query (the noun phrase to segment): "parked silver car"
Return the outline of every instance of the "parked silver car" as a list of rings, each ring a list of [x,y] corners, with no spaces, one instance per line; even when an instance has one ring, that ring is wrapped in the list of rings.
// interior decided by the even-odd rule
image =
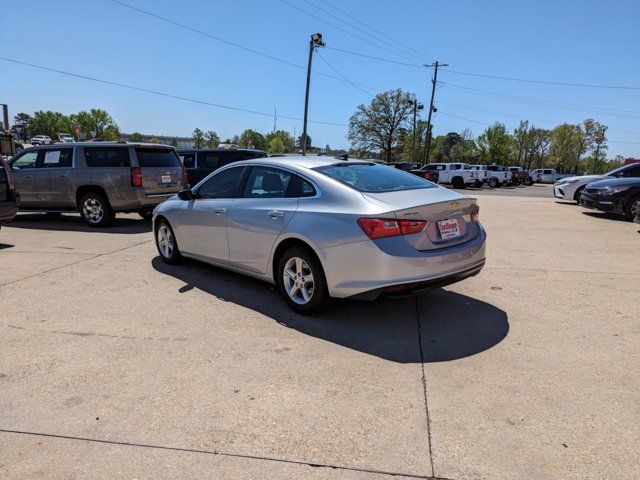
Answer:
[[[331,297],[375,299],[383,295],[400,296],[420,293],[428,288],[449,284],[479,273],[485,262],[485,233],[478,219],[478,207],[475,199],[461,195],[404,171],[375,163],[339,160],[321,157],[281,157],[257,159],[233,163],[211,174],[193,188],[165,201],[154,210],[154,229],[156,245],[161,256],[167,263],[175,263],[183,256],[199,260],[277,284],[289,305],[298,312],[308,314],[323,308]]]
[[[139,212],[143,218],[151,218],[152,210],[157,204],[181,190],[186,173],[174,148],[152,144],[133,144],[110,142],[94,143],[66,143],[29,148],[15,155],[9,163],[16,187],[20,194],[20,211],[55,212],[79,211],[83,220],[91,227],[103,227],[112,223],[116,212]]]

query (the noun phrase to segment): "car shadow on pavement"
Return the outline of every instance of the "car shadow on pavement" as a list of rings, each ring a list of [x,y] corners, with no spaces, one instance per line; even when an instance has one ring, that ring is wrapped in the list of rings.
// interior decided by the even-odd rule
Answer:
[[[600,218],[619,222],[628,223],[632,223],[622,215],[616,215],[611,213],[596,211],[583,211],[582,213],[587,216],[595,218]]]
[[[177,290],[181,294],[196,288],[220,299],[254,310],[275,320],[282,325],[310,336],[334,343],[361,352],[398,363],[440,362],[468,357],[492,348],[507,336],[509,329],[507,314],[493,305],[461,294],[439,288],[415,298],[401,299],[384,299],[374,302],[366,302],[351,300],[335,300],[330,308],[315,316],[301,316],[292,311],[281,297],[273,285],[219,268],[188,260],[179,265],[167,265],[159,256],[152,260],[152,267],[158,272],[180,279],[185,284]]]
[[[59,231],[76,231],[96,233],[125,234],[130,234],[151,232],[152,226],[151,222],[142,219],[124,218],[116,216],[115,220],[112,226],[103,228],[92,228],[83,223],[79,215],[62,215],[58,217],[52,217],[45,214],[37,213],[21,213],[16,216],[11,223],[7,225],[13,228]]]

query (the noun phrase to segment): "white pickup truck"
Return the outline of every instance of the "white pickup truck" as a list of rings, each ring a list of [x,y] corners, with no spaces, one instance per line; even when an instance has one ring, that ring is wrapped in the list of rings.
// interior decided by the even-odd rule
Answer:
[[[490,188],[494,188],[511,183],[512,174],[507,167],[496,165],[472,165],[471,169],[478,172],[479,178],[482,183],[487,183]]]
[[[454,188],[458,188],[462,189],[468,186],[477,186],[482,184],[480,177],[478,172],[471,169],[469,164],[461,163],[436,163],[430,164],[438,173],[438,183],[452,186]]]
[[[538,183],[554,183],[560,179],[570,177],[575,175],[570,173],[565,174],[557,173],[555,169],[538,169],[528,173],[533,182]]]

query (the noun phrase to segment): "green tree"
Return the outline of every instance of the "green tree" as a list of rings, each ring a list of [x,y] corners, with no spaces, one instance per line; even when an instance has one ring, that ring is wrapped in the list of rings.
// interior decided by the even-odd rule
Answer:
[[[105,110],[99,109],[90,109],[90,111],[81,111],[76,114],[70,116],[71,125],[79,125],[81,134],[85,138],[92,138],[92,132],[95,132],[95,138],[99,138],[105,140],[115,141],[119,139],[120,135],[119,128],[111,116]],[[65,131],[71,130],[71,127],[66,130]]]
[[[205,142],[205,139],[203,131],[196,127],[192,133],[192,137],[194,142],[195,149],[199,149],[203,147]]]
[[[266,150],[267,144],[264,136],[258,132],[251,129],[246,129],[241,135],[239,141],[239,145],[243,148],[250,148],[262,150]]]
[[[398,89],[384,92],[377,95],[368,106],[362,104],[357,107],[355,113],[350,117],[347,137],[355,149],[374,151],[380,151],[382,158],[390,162],[395,151],[401,151],[398,147],[400,142],[406,135],[406,122],[413,109],[413,103],[416,95]]]
[[[295,149],[294,140],[292,136],[286,131],[282,130],[276,130],[276,131],[268,133],[265,138],[268,144],[270,145],[273,139],[277,138],[281,139],[284,146],[284,152],[293,152]]]
[[[155,137],[153,137],[148,140],[148,143],[157,144],[161,144],[162,142],[161,140]]]
[[[72,123],[68,117],[59,112],[47,111],[36,111],[28,127],[28,136],[31,137],[38,135],[46,135],[56,140],[58,133],[72,131]]]
[[[142,134],[138,132],[135,132],[131,134],[129,138],[129,141],[134,142],[142,142],[143,140]]]
[[[179,148],[177,147],[179,146],[176,138],[173,138],[171,142],[171,146],[175,148]]]
[[[477,139],[480,161],[485,164],[504,164],[509,163],[513,142],[511,135],[508,132],[505,125],[497,122],[485,130]]]
[[[28,129],[29,126],[32,120],[33,120],[31,116],[25,113],[19,113],[14,116],[14,125],[16,125],[24,127]]]
[[[562,172],[577,172],[580,166],[580,157],[585,145],[585,133],[579,125],[565,124],[557,125],[551,132],[551,140],[550,155],[552,160],[555,164],[556,169]]]
[[[552,138],[551,135],[551,131],[545,129],[533,127],[530,132],[531,140],[530,147],[530,151],[526,159],[526,164],[525,166],[527,170],[532,170],[532,163],[537,168],[541,168],[547,165]]]
[[[277,155],[285,153],[285,145],[282,139],[282,138],[277,137],[273,137],[269,143],[269,145],[268,149],[269,153],[273,155]]]
[[[218,135],[215,131],[207,131],[204,135],[206,140],[206,144],[207,148],[217,148],[220,143],[220,139]]]
[[[303,134],[299,135],[296,141],[296,147],[300,149],[304,148],[303,147]],[[311,136],[307,133],[306,137],[307,141],[306,146],[308,150],[312,149],[312,140]]]

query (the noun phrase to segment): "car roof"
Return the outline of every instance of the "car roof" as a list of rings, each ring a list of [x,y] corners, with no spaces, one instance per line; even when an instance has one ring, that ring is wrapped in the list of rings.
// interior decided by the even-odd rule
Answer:
[[[318,167],[340,164],[371,164],[375,162],[355,160],[343,160],[332,157],[292,155],[291,156],[271,157],[249,159],[232,163],[236,165],[264,164],[276,167],[283,167],[292,166],[302,168],[312,169]]]
[[[249,152],[254,153],[267,154],[267,151],[263,150],[256,149],[240,148],[208,148],[204,149],[177,149],[179,153],[185,153],[208,152]]]
[[[124,142],[102,141],[98,141],[94,142],[77,142],[59,143],[37,146],[31,148],[42,148],[46,149],[51,148],[61,148],[61,146],[67,148],[75,146],[104,147],[120,147],[135,146],[161,148],[174,148],[169,145],[152,143],[136,142]]]

